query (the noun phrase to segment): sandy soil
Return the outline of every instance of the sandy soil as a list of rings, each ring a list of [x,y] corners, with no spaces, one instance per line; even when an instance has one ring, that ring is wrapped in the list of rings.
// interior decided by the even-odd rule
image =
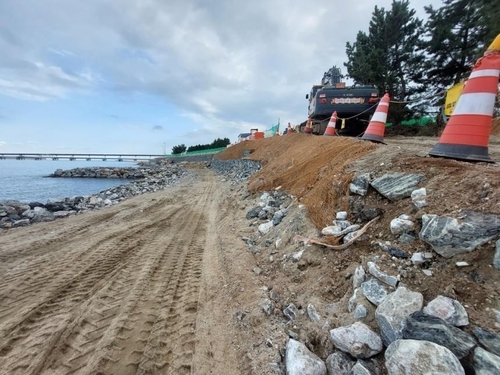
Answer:
[[[344,306],[352,293],[352,273],[356,266],[376,257],[380,258],[380,267],[389,274],[397,274],[400,263],[372,244],[372,240],[395,241],[389,230],[389,221],[403,213],[421,216],[423,211],[415,212],[408,198],[392,204],[371,191],[366,200],[366,206],[382,208],[384,214],[365,238],[346,250],[334,251],[315,245],[306,247],[293,241],[294,235],[317,236],[319,229],[331,222],[336,211],[349,208],[348,184],[355,171],[369,171],[378,176],[391,171],[420,172],[425,174],[429,205],[424,211],[428,213],[455,214],[465,208],[500,214],[500,164],[472,163],[426,157],[427,153],[436,142],[436,138],[387,138],[388,145],[377,145],[352,139],[293,134],[285,137],[246,142],[229,148],[220,158],[241,158],[246,151],[251,151],[249,158],[261,161],[265,167],[246,184],[231,183],[200,165],[189,165],[194,175],[179,185],[160,192],[132,198],[117,206],[58,221],[0,232],[0,374],[275,374],[282,361],[285,345],[291,331],[323,360],[333,349],[326,328],[349,324],[355,321]],[[500,309],[500,275],[491,265],[494,241],[471,253],[448,260],[438,256],[431,266],[435,274],[431,279],[418,272],[402,281],[412,290],[421,291],[427,303],[439,293],[456,298],[466,306],[471,322],[496,331],[493,309]],[[245,220],[247,210],[257,205],[260,192],[277,188],[291,192],[296,198],[282,224],[266,236],[258,236],[256,228],[258,222]],[[284,319],[282,309],[292,302],[300,309],[301,317],[292,323]],[[321,325],[312,323],[304,311],[309,302],[314,304],[322,318]],[[490,140],[490,157],[500,162],[500,137],[492,136]],[[264,315],[260,306],[264,298],[272,298],[275,309],[270,318]],[[252,254],[241,237],[253,238],[261,249],[260,253]],[[401,246],[409,252],[429,250],[422,242]],[[472,266],[458,270],[453,263],[459,260],[468,261]],[[305,249],[301,261],[295,261],[291,255]],[[375,328],[373,308],[366,323]]]

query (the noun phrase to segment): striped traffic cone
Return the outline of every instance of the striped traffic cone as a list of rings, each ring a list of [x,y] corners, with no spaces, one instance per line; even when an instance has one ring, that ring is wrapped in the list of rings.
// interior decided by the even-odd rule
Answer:
[[[337,111],[334,111],[327,126],[323,135],[326,136],[335,136],[336,134],[335,128],[337,120]]]
[[[304,129],[304,133],[309,134],[313,133],[312,132],[312,120],[313,119],[309,118]]]
[[[482,57],[477,61],[445,128],[438,142],[428,155],[455,159],[475,161],[493,162],[489,157],[488,153],[489,137],[491,132],[492,120],[500,71],[500,33]]]
[[[389,106],[390,99],[389,94],[386,93],[378,105],[375,112],[370,121],[367,128],[364,133],[361,139],[368,140],[373,142],[384,143],[385,128]]]

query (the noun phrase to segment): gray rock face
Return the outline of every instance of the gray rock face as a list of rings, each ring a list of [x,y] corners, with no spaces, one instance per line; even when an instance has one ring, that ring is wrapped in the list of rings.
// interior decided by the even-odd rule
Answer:
[[[326,366],[328,375],[349,375],[351,370],[355,364],[355,360],[352,360],[350,356],[341,351],[336,351],[328,356],[326,360]]]
[[[399,339],[403,339],[403,330],[406,319],[413,313],[422,309],[423,303],[423,295],[417,292],[413,292],[404,287],[400,287],[394,292],[388,295],[386,299],[378,306],[375,312],[375,318],[380,329],[383,341],[386,346]]]
[[[497,334],[485,329],[478,327],[473,328],[473,333],[476,337],[482,346],[483,346],[490,352],[496,355],[500,356],[500,335]]]
[[[392,201],[396,201],[406,197],[410,197],[412,192],[419,183],[425,179],[425,176],[420,174],[411,174],[396,173],[392,174],[387,174],[372,181],[371,186],[375,188],[380,194]]]
[[[357,174],[354,178],[349,187],[351,193],[356,194],[363,196],[365,196],[367,193],[369,186],[370,180],[370,176],[367,172],[363,174]]]
[[[493,265],[495,268],[500,270],[500,241],[499,239],[496,243],[496,250],[494,255],[493,264]]]
[[[420,239],[432,246],[435,251],[444,257],[449,258],[455,255],[470,252],[480,245],[493,239],[500,234],[500,216],[496,215],[479,213],[468,210],[463,210],[463,216],[460,220],[451,217],[432,215],[422,215],[422,228],[419,234]]]
[[[386,367],[389,375],[413,375],[417,374],[442,375],[463,375],[466,373],[457,358],[450,350],[444,347],[428,341],[412,340],[396,340],[385,351]]]
[[[368,327],[368,326],[361,322],[355,322],[350,326],[337,328],[330,331],[330,335],[333,342],[336,347],[341,350],[348,353],[357,358],[369,358],[381,352],[382,350],[382,342],[379,336]]]
[[[447,348],[460,359],[468,355],[471,350],[476,346],[476,342],[472,336],[454,326],[448,324],[441,319],[421,312],[415,312],[408,317],[403,332],[404,339],[410,339],[430,341]]]
[[[307,349],[305,345],[293,339],[289,339],[286,347],[285,362],[287,375],[302,375],[306,374],[313,375],[326,375],[327,373],[325,363],[318,357]]]
[[[379,280],[390,286],[394,287],[398,284],[398,280],[396,277],[388,275],[382,272],[377,266],[374,262],[368,262],[367,264],[369,273],[373,276],[377,278]]]
[[[361,288],[365,297],[372,303],[377,306],[381,304],[387,296],[389,294],[386,288],[380,284],[380,283],[373,279],[369,279],[361,284]]]
[[[479,347],[474,350],[473,365],[476,375],[498,375],[500,372],[500,357],[485,350]]]
[[[430,302],[423,308],[423,312],[430,315],[438,317],[442,319],[447,323],[458,327],[465,326],[469,324],[468,316],[466,311],[462,305],[457,301],[448,297],[442,296],[440,295]]]

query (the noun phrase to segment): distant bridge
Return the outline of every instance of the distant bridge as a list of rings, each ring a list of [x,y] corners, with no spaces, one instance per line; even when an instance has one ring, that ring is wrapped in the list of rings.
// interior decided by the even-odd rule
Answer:
[[[104,161],[108,160],[119,161],[132,161],[149,160],[157,158],[164,158],[164,155],[136,154],[107,154],[103,153],[91,154],[74,154],[70,153],[66,154],[54,153],[0,153],[0,159],[30,160],[44,160],[48,159],[57,160],[63,159],[64,160],[85,160],[89,161],[94,160],[100,160]]]

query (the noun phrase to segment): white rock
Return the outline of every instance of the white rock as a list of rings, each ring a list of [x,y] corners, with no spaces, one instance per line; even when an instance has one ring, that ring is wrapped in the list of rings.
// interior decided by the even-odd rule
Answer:
[[[353,277],[353,287],[354,289],[359,288],[364,281],[365,281],[366,275],[365,271],[362,265],[360,265],[355,269]]]
[[[389,375],[414,375],[418,374],[439,375],[465,375],[464,370],[456,356],[448,349],[444,347],[428,341],[420,340],[398,340],[389,345],[385,353],[386,367]]]
[[[430,302],[423,308],[423,312],[440,318],[449,324],[459,327],[461,326],[465,326],[469,324],[468,316],[466,311],[464,307],[457,301],[448,297],[438,295],[435,299]]]
[[[414,222],[410,220],[399,217],[400,218],[393,219],[390,224],[391,233],[397,235],[408,232],[414,229]]]
[[[320,322],[321,318],[313,304],[308,304],[307,307],[307,312],[309,317],[313,322],[318,323]]]
[[[268,221],[267,223],[260,224],[258,227],[258,231],[263,235],[267,234],[273,227],[274,225],[272,221]]]
[[[341,235],[343,229],[337,226],[329,226],[322,229],[322,234],[325,235],[332,235],[337,237]]]
[[[336,213],[336,220],[347,220],[347,212],[345,211],[341,211]]]
[[[373,276],[377,278],[379,280],[393,287],[395,287],[398,283],[398,281],[397,277],[388,275],[382,272],[377,266],[374,262],[368,262],[367,264],[369,273]]]
[[[433,272],[432,271],[427,269],[423,269],[422,271],[425,275],[431,277],[429,276],[433,276]]]
[[[411,258],[412,263],[415,265],[419,265],[424,263],[425,262],[425,258],[423,253],[419,252],[418,253],[414,253]]]
[[[465,267],[470,265],[467,262],[463,261],[458,261],[460,262],[456,262],[456,266],[459,267]]]
[[[356,322],[349,326],[337,328],[330,331],[330,335],[333,342],[336,347],[341,350],[348,353],[357,358],[369,358],[381,352],[383,347],[381,338],[365,324],[361,322]]]
[[[286,348],[285,361],[287,375],[303,375],[307,374],[312,375],[327,375],[326,364],[317,356],[308,350],[306,346],[298,341],[289,338]]]
[[[426,188],[415,189],[411,194],[411,196],[412,202],[416,208],[420,209],[421,208],[427,206],[426,197]]]

